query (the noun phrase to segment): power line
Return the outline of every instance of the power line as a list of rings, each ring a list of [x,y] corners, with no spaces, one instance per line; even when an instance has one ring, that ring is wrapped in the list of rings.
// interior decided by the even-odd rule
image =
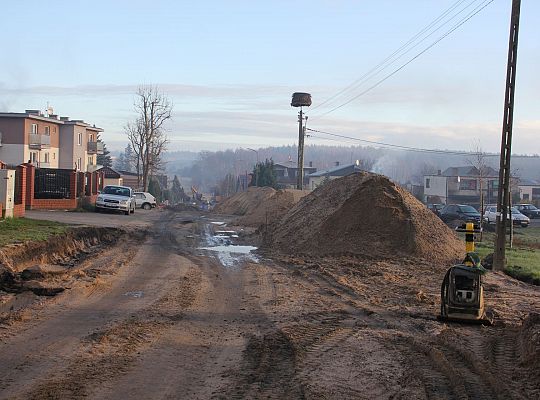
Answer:
[[[370,76],[374,74],[380,68],[415,41],[419,37],[430,29],[443,19],[450,13],[453,11],[466,0],[458,0],[434,20],[417,33],[401,46],[374,67],[350,84],[326,100],[312,108],[313,111],[330,102],[339,96],[368,78]],[[454,18],[458,15],[465,9],[477,0],[473,0],[468,6],[461,10],[450,19],[450,20]],[[430,34],[422,39],[423,41],[445,25],[443,24]],[[402,54],[381,70],[387,67],[405,54]]]
[[[329,114],[341,108],[369,92],[400,71],[404,68],[436,45],[484,9],[495,0],[490,0],[486,3],[476,7],[475,9],[448,31],[408,61],[383,78],[378,81],[374,84],[355,96],[343,103],[322,114],[316,117],[321,117]]]
[[[481,155],[485,157],[498,157],[498,154],[471,152],[452,150],[443,150],[423,148],[400,145],[358,138],[340,134],[308,128],[305,129],[308,131],[323,134],[338,138],[346,139],[359,142],[391,148],[399,149],[399,150],[416,152],[438,154],[456,155],[465,156],[472,156]],[[327,138],[329,139],[316,136],[310,134],[309,136],[324,140],[332,140],[337,141],[339,140]],[[529,158],[533,156],[517,155],[515,157]]]

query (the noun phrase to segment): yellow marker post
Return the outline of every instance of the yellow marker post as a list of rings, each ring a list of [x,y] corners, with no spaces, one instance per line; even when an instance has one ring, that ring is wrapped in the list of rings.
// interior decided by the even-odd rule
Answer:
[[[466,225],[465,235],[466,249],[466,253],[473,252],[475,251],[474,234],[474,223],[470,222],[467,222]]]

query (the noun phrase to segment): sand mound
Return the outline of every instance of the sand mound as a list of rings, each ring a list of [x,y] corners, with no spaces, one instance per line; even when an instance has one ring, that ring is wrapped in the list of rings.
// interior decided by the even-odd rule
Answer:
[[[238,193],[226,199],[222,202],[216,205],[214,212],[222,214],[235,215],[242,216],[254,211],[262,202],[267,200],[276,193],[275,189],[268,187],[249,187],[247,191]]]
[[[264,224],[272,222],[282,217],[304,196],[310,192],[304,191],[288,189],[284,190],[275,190],[271,188],[265,188],[251,187],[245,192],[238,193],[216,206],[214,211],[218,213],[237,215],[242,216],[235,221],[241,225],[257,227]]]
[[[273,196],[263,201],[256,207],[244,216],[238,219],[237,223],[243,225],[256,227],[273,222],[281,218],[303,197],[309,193],[309,191],[304,191],[287,189],[276,191]]]
[[[266,247],[288,253],[300,253],[316,255],[348,254],[356,254],[373,257],[417,256],[445,262],[463,257],[464,245],[444,223],[408,192],[397,186],[384,176],[370,173],[360,173],[331,181],[303,198],[280,220],[270,226],[264,241]]]

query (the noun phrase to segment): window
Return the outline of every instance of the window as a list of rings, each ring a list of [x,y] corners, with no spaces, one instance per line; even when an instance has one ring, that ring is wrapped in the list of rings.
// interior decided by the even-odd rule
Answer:
[[[93,158],[94,157],[90,156],[88,158],[88,165],[93,165]]]
[[[48,157],[50,157],[48,152],[45,152],[44,155],[44,161],[45,163],[49,163],[50,162],[50,158]]]
[[[30,162],[32,163],[36,163],[38,159],[38,153],[36,152],[30,152]]]
[[[82,145],[82,133],[78,133],[78,145]]]
[[[91,134],[90,133],[88,141],[91,142],[93,142],[93,135]]]
[[[45,135],[50,135],[50,128],[49,126],[45,126]]]
[[[529,194],[527,193],[525,194],[523,194],[523,200],[529,200]]]
[[[428,188],[430,188],[430,178],[426,178],[426,183],[425,187]]]
[[[52,159],[55,160],[55,152],[53,152],[52,155]]]
[[[76,169],[80,170],[81,168],[82,163],[82,159],[80,158],[78,158],[77,161],[76,165]]]
[[[476,190],[477,188],[477,183],[476,179],[461,179],[459,185],[459,190]]]
[[[38,125],[36,124],[32,124],[31,127],[31,133],[33,134],[37,134],[38,132]]]

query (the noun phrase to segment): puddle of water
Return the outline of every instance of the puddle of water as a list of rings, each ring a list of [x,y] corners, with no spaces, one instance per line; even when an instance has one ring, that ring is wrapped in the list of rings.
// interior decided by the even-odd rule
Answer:
[[[124,292],[124,296],[127,296],[135,298],[140,298],[144,296],[144,292],[142,291],[130,291],[125,293]]]
[[[250,253],[258,248],[256,246],[236,245],[232,243],[232,238],[239,238],[235,231],[218,231],[214,234],[213,234],[209,224],[205,228],[205,236],[206,246],[200,247],[197,249],[215,252],[216,256],[222,265],[228,267],[232,267],[244,261],[258,262],[258,259],[254,254]]]

